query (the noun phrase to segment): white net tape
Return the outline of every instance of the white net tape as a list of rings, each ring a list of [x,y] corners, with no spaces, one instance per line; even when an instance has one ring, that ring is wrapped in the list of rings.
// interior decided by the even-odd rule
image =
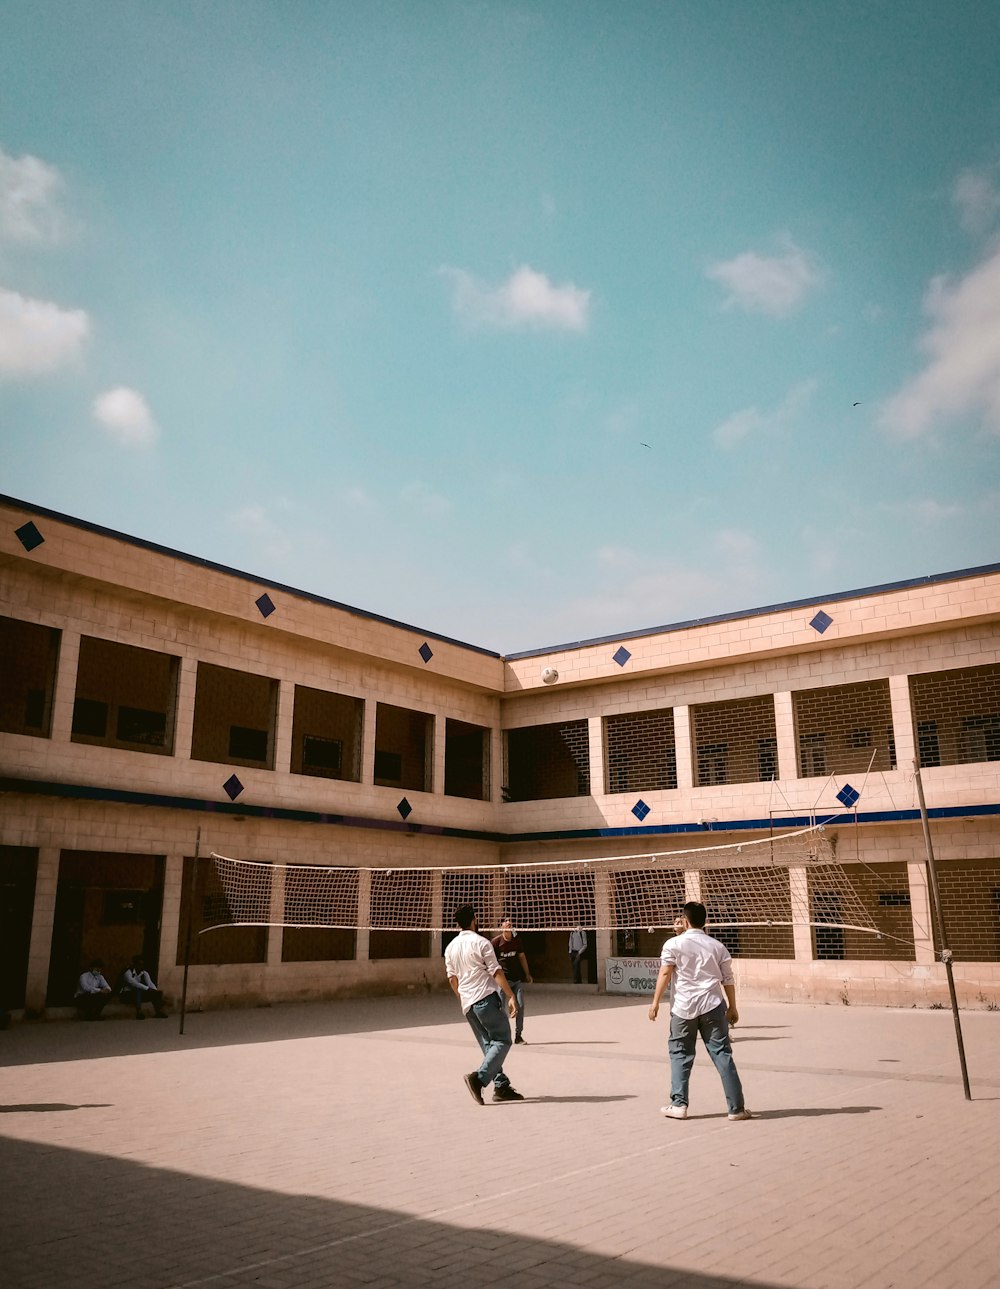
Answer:
[[[480,866],[391,869],[247,861],[213,854],[214,876],[206,888],[203,929],[238,925],[377,929],[398,931],[453,930],[455,909],[466,902],[476,907],[481,927],[495,927],[507,916],[523,931],[557,931],[578,927],[620,929],[668,927],[686,899],[699,898],[707,905],[712,927],[789,926],[806,922],[877,932],[872,917],[838,863],[821,826],[749,842],[608,858]],[[819,914],[807,891],[822,891],[825,901]],[[809,884],[795,876],[805,870]]]

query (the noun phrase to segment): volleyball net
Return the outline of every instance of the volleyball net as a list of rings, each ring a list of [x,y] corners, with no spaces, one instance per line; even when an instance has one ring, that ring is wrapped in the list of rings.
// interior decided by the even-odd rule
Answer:
[[[880,934],[869,911],[849,880],[822,824],[751,841],[590,859],[569,859],[474,866],[381,868],[322,864],[280,864],[211,854],[215,877],[206,884],[201,931],[227,926],[313,927],[397,931],[454,931],[456,907],[473,904],[482,928],[495,928],[507,916],[520,931],[563,931],[577,928],[627,930],[668,928],[687,899],[705,903],[711,928],[816,925]]]

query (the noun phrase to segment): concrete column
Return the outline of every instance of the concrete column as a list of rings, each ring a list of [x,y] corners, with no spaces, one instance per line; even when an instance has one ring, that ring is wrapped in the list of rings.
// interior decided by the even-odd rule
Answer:
[[[605,992],[606,970],[605,966],[607,958],[614,956],[613,917],[611,890],[611,874],[606,870],[599,870],[594,874],[595,892],[596,983],[599,992]]]
[[[446,717],[439,713],[435,713],[432,718],[432,772],[430,790],[436,794],[444,794],[445,786],[446,732]]]
[[[64,630],[61,636],[52,707],[51,738],[53,742],[69,742],[71,735],[81,637],[79,632]]]
[[[374,766],[376,731],[377,703],[375,699],[371,698],[364,701],[364,711],[361,756],[361,783],[370,786],[374,781]]]
[[[285,886],[286,869],[284,865],[273,865],[271,869],[271,886],[269,906],[269,922],[267,948],[267,967],[280,966],[282,959],[283,939],[282,928],[280,924],[284,922]]]
[[[179,673],[174,740],[174,756],[179,759],[190,759],[192,746],[194,713],[197,681],[197,659],[190,657],[181,657]]]
[[[936,959],[933,934],[931,905],[926,866],[925,862],[913,862],[907,864],[909,890],[910,892],[912,927],[915,949],[915,962],[920,963],[933,963]]]
[[[355,957],[358,962],[369,961],[371,904],[371,872],[367,869],[360,869],[359,874],[356,946]]]
[[[679,789],[690,789],[694,787],[694,769],[690,714],[690,706],[684,705],[673,708],[676,764],[677,770],[677,784]]]
[[[807,870],[801,867],[789,868],[789,878],[794,951],[796,961],[808,962],[813,960],[812,932],[810,922]]]
[[[164,871],[163,902],[161,910],[160,943],[157,983],[168,995],[179,998],[183,968],[179,964],[178,943],[183,890],[184,852],[176,852],[165,856]]]
[[[39,847],[38,854],[29,951],[25,999],[25,1012],[29,1015],[41,1015],[45,1008],[59,870],[60,852],[58,846]]]
[[[774,693],[773,697],[774,701],[778,768],[777,775],[780,780],[796,779],[798,775],[792,693],[786,691]]]
[[[273,768],[276,773],[290,773],[291,761],[295,687],[293,681],[279,680],[275,726]]]
[[[489,732],[489,778],[490,792],[489,799],[495,803],[503,802],[502,789],[505,782],[505,770],[503,752],[503,731],[497,726],[491,728]]]
[[[897,767],[907,772],[911,770],[916,753],[908,676],[889,676],[889,684],[893,729]]]
[[[443,893],[443,876],[441,870],[435,870],[431,875],[431,913],[430,958],[435,959],[442,955],[442,928],[444,924]]]
[[[606,789],[604,744],[603,737],[603,719],[599,716],[588,718],[589,769],[590,775],[590,796],[605,794]]]

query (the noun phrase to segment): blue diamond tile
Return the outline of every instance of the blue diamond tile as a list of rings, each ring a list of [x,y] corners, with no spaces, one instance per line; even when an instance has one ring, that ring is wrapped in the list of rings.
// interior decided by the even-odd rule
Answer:
[[[244,786],[234,773],[223,785],[223,788],[231,800],[235,800],[244,790]]]
[[[650,812],[651,808],[640,798],[633,807],[631,813],[642,823],[646,817]]]
[[[45,539],[33,522],[29,521],[15,530],[15,534],[26,551],[30,552],[43,543]]]
[[[613,654],[613,660],[622,668],[633,655],[624,646],[620,646],[617,651]]]
[[[860,794],[851,784],[846,784],[837,795],[837,799],[847,808],[851,808],[859,800]]]
[[[397,810],[404,822],[412,812],[412,807],[405,797],[397,804]]]
[[[426,641],[419,647],[418,652],[424,663],[427,664],[433,656],[433,652],[428,643]]]
[[[263,593],[255,602],[256,606],[264,619],[266,619],[274,612],[276,607],[270,597],[267,593]]]
[[[821,609],[808,624],[820,634],[826,631],[833,621],[832,617]]]

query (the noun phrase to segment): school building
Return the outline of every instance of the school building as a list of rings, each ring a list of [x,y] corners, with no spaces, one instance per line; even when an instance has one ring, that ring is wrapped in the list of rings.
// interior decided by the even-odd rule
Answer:
[[[929,893],[912,764],[919,757],[960,1001],[968,1007],[1000,1005],[1000,564],[505,656],[6,497],[0,504],[0,1004],[33,1016],[69,1007],[82,965],[99,955],[111,976],[141,951],[161,987],[176,1000],[190,944],[189,1000],[208,1006],[444,987],[441,932],[358,929],[231,927],[199,934],[214,894],[209,852],[272,863],[336,864],[370,870],[588,859],[749,840],[825,818],[828,840],[881,936],[842,931],[832,897],[789,870],[789,923],[728,931],[743,997],[928,1006],[947,999]],[[603,988],[610,960],[658,954],[663,928],[591,932],[588,979]],[[529,935],[532,974],[543,983],[571,978],[564,931]],[[728,899],[724,884],[700,884],[709,910]]]

